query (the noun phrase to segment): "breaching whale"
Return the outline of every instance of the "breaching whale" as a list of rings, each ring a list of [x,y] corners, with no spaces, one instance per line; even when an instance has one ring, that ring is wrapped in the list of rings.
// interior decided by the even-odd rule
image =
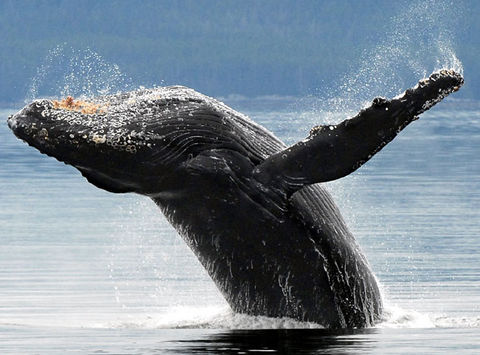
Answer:
[[[62,101],[36,100],[8,119],[8,124],[15,135],[40,151],[78,169],[89,182],[105,190],[116,193],[133,192],[150,197],[157,205],[196,255],[235,312],[274,317],[289,317],[303,321],[316,322],[326,327],[337,328],[371,326],[381,318],[382,300],[377,282],[365,257],[346,225],[331,196],[320,183],[342,178],[356,170],[391,140],[406,126],[424,112],[463,84],[463,77],[452,70],[440,70],[393,99],[376,98],[355,116],[336,125],[314,127],[306,139],[287,147],[269,131],[220,102],[186,87],[176,86],[142,90],[95,98],[85,102],[69,97]]]

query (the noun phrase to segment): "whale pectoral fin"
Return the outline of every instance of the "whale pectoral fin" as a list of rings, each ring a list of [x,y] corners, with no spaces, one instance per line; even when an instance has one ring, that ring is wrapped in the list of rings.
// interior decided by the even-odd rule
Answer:
[[[263,183],[285,189],[290,194],[309,184],[331,181],[345,176],[356,170],[395,137],[398,133],[423,112],[427,110],[452,92],[457,91],[463,83],[463,77],[451,69],[433,73],[428,79],[423,79],[414,87],[408,90],[400,96],[390,100],[379,98],[374,99],[371,105],[361,111],[354,117],[332,126],[317,126],[312,129],[308,138],[284,150],[269,157],[255,168],[254,173],[255,177]]]

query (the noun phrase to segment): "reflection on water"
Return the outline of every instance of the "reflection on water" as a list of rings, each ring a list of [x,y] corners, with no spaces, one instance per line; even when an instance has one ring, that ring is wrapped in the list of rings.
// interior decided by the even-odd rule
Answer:
[[[373,349],[375,341],[368,335],[376,333],[376,329],[356,330],[343,330],[333,331],[321,329],[309,330],[234,330],[191,339],[178,341],[173,349],[168,349],[178,353],[227,354],[258,353],[308,354],[347,354],[354,350],[356,352],[368,352]]]
[[[0,353],[5,354],[63,354],[67,353],[82,354],[235,354],[261,354],[265,353],[284,354],[478,354],[480,350],[477,329],[462,328],[392,329],[375,329],[340,331],[314,330],[232,330],[170,329],[154,330],[125,328],[119,329],[97,329],[0,326]]]

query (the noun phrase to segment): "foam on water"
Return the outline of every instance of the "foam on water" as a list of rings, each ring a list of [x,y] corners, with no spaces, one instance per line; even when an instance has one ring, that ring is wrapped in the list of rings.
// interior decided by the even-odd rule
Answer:
[[[407,310],[395,305],[387,304],[383,315],[384,319],[376,326],[379,328],[446,328],[480,328],[480,316],[462,317],[453,317],[437,314],[428,314],[412,310]]]
[[[195,329],[199,328],[206,329],[322,329],[321,325],[310,322],[302,322],[289,318],[273,318],[262,316],[252,316],[234,313],[227,307],[210,306],[201,308],[189,307],[175,307],[165,314],[132,316],[126,319],[108,323],[94,325],[94,327],[121,328],[162,329],[182,328]],[[396,306],[388,306],[384,314],[384,319],[373,328],[480,328],[480,317],[450,317],[439,315],[429,315],[411,310],[405,310]]]
[[[93,327],[104,328],[128,328],[151,329],[259,329],[307,329],[322,328],[320,325],[308,322],[300,322],[290,318],[271,318],[263,316],[251,316],[243,314],[237,314],[233,312],[227,307],[216,306],[198,307],[180,306],[182,307],[173,307],[163,314],[136,315],[131,315],[115,321],[106,323],[92,324]]]
[[[280,318],[274,318],[262,316],[252,316],[232,312],[228,306],[205,306],[201,307],[183,306],[176,306],[159,313],[131,313],[118,315],[110,314],[101,314],[95,315],[95,320],[91,315],[79,314],[71,314],[67,316],[43,318],[42,317],[27,319],[5,319],[0,322],[0,326],[23,326],[69,328],[102,329],[219,329],[227,330],[240,329],[323,329],[321,325],[311,322],[303,322],[286,317]],[[480,316],[472,316],[454,317],[438,314],[427,314],[412,310],[407,310],[397,306],[387,305],[381,321],[374,328],[381,329],[404,328],[480,328]]]

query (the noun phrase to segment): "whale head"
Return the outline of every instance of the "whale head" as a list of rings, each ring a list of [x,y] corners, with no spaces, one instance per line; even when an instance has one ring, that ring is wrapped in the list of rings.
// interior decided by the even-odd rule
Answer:
[[[145,174],[147,156],[153,153],[149,147],[154,144],[153,133],[147,137],[133,117],[127,115],[113,118],[101,111],[88,113],[83,109],[78,110],[74,107],[69,107],[68,101],[75,102],[72,98],[66,98],[67,104],[60,104],[56,101],[43,99],[34,101],[7,119],[8,124],[16,136],[40,151],[78,169],[90,182],[99,187],[112,192],[129,192],[142,190],[142,177],[151,176],[152,172]]]
[[[191,89],[177,86],[143,90],[96,98],[89,101],[76,100],[70,97],[60,101],[44,99],[34,101],[7,119],[8,124],[16,136],[42,152],[76,168],[94,185],[111,192],[134,192],[149,195],[159,192],[163,181],[183,163],[206,150],[217,149],[228,149],[237,151],[255,163],[264,159],[268,155],[254,142],[246,145],[244,137],[257,129],[253,122],[230,109],[218,102]],[[269,134],[259,130],[260,135]],[[263,144],[260,136],[258,144]]]

